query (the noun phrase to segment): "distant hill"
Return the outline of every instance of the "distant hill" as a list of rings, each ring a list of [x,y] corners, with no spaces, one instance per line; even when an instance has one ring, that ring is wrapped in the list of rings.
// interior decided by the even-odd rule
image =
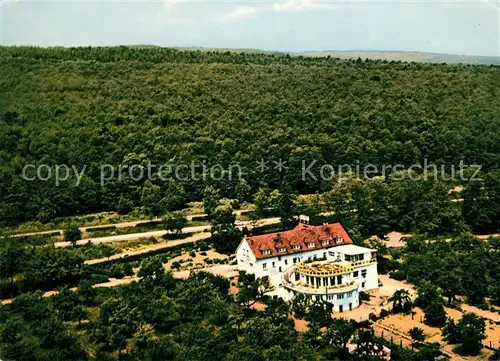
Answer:
[[[500,65],[500,57],[478,56],[461,55],[434,53],[395,51],[361,51],[356,50],[352,51],[312,51],[297,53],[304,56],[319,57],[328,56],[344,59],[354,59],[358,58],[367,59],[376,59],[392,61],[421,62],[436,63],[463,63],[487,65],[493,64],[496,65]]]
[[[391,61],[419,62],[436,63],[462,63],[488,65],[500,65],[500,57],[460,55],[452,54],[433,53],[410,51],[382,51],[366,50],[333,51],[317,51],[289,52],[292,56],[324,57],[329,56],[342,59],[377,59]],[[176,48],[180,50],[190,50],[230,52],[258,53],[267,54],[284,54],[288,52],[272,51],[256,49],[238,48],[211,48],[187,47],[185,48]]]

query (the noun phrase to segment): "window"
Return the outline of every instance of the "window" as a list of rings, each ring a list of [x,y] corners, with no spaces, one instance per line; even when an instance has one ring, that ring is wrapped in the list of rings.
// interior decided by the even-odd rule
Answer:
[[[281,248],[278,248],[278,252],[282,253],[286,252],[286,248],[282,247],[279,247]]]
[[[275,268],[275,262],[273,260],[272,265],[272,267]]]
[[[359,271],[354,271],[353,276],[354,277],[359,277]]]
[[[285,259],[284,262],[285,265],[289,264],[288,263],[287,259]]]
[[[294,250],[299,250],[300,249],[300,245],[293,245],[292,248]]]
[[[342,294],[338,294],[337,297],[337,299],[343,299],[344,297],[344,295]]]
[[[364,281],[361,285],[362,288],[365,288],[366,281],[365,283]]]
[[[366,278],[367,272],[367,270],[365,269],[361,271],[361,273],[362,277]]]
[[[282,272],[282,267],[280,265],[279,270],[279,272]]]
[[[267,263],[264,263],[263,262],[262,267],[264,270],[267,269]]]
[[[323,246],[330,244],[329,243],[329,241],[328,240],[324,240],[321,242]]]
[[[262,254],[267,255],[271,254],[271,251],[267,249],[266,250],[262,250]]]
[[[293,258],[293,264],[296,264],[297,262],[297,258]]]
[[[308,245],[309,248],[314,248],[315,247],[315,243],[311,242],[309,242]]]

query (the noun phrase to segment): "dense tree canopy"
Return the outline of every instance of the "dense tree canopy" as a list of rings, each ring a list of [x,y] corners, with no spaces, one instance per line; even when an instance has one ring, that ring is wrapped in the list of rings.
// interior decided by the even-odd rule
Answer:
[[[438,164],[480,164],[486,173],[500,165],[499,68],[483,66],[427,64],[375,61],[345,61],[329,58],[310,58],[273,55],[181,51],[168,49],[100,48],[44,49],[20,47],[0,48],[0,142],[2,146],[0,153],[0,221],[10,223],[31,220],[48,221],[54,217],[101,210],[117,210],[125,214],[133,207],[141,207],[152,216],[181,208],[185,201],[200,200],[207,185],[213,186],[224,197],[247,199],[261,187],[280,189],[284,183],[296,194],[330,190],[331,184],[318,176],[322,165],[371,164],[378,166],[401,164],[406,167],[424,160]],[[78,180],[74,175],[56,185],[54,181],[26,181],[20,177],[25,164],[47,164],[53,173],[57,164],[66,164],[84,175]],[[490,229],[499,209],[485,210],[470,204],[464,214],[476,220],[478,230]],[[140,167],[150,164],[172,166],[166,181],[159,176],[148,182],[137,177]],[[448,210],[428,226],[439,230],[455,218],[455,210]],[[115,167],[115,176],[101,185],[100,173],[103,163]],[[307,165],[315,177],[301,177],[303,162]],[[214,174],[222,177],[210,177],[214,163],[222,166]],[[265,160],[266,172],[258,168],[260,160]],[[238,169],[229,168],[233,163],[241,166],[241,182]],[[105,178],[110,177],[111,169],[104,168]],[[36,168],[30,168],[27,175],[33,177]],[[154,176],[163,172],[157,168],[151,170]],[[183,165],[197,164],[193,171]],[[414,227],[410,215],[407,226]],[[42,177],[49,171],[44,167]]]

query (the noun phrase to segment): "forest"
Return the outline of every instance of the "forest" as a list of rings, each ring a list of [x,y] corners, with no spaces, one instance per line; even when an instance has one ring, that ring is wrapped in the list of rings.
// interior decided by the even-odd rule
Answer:
[[[316,301],[308,305],[301,300],[291,304],[263,295],[264,291],[269,289],[268,283],[241,272],[237,285],[239,292],[228,295],[230,283],[227,279],[202,272],[193,274],[186,280],[175,279],[164,270],[158,257],[144,260],[140,267],[141,281],[122,287],[103,289],[92,288],[88,282],[81,282],[76,293],[67,288],[60,288],[58,295],[42,298],[42,291],[20,295],[12,304],[0,307],[0,349],[3,357],[18,360],[100,360],[156,361],[161,360],[216,360],[237,361],[308,360],[381,360],[381,344],[392,347],[392,360],[411,361],[432,361],[441,354],[432,346],[423,346],[417,351],[406,350],[374,336],[364,325],[342,319],[331,319],[331,309],[325,301]],[[291,314],[304,319],[307,329],[301,334],[296,329]],[[350,338],[359,348],[350,356],[346,346]],[[257,311],[251,307],[257,302],[266,304],[265,311]]]
[[[253,204],[250,220],[278,215],[282,223],[254,231],[265,232],[291,227],[298,214],[308,215],[313,223],[341,221],[356,245],[376,234],[381,240],[390,230],[412,233],[403,249],[387,249],[380,241],[367,245],[377,249],[379,273],[410,282],[419,289],[416,303],[402,302],[407,295],[395,292],[393,312],[406,312],[416,305],[425,311],[426,323],[441,327],[449,342],[461,345],[465,355],[481,352],[485,322],[467,314],[456,325],[445,318],[444,305],[454,305],[458,299],[488,310],[500,305],[499,237],[480,240],[472,235],[500,233],[500,67],[459,64],[429,64],[227,52],[189,51],[161,48],[56,48],[0,47],[0,228],[0,298],[17,297],[12,303],[0,306],[0,358],[17,360],[184,360],[267,361],[290,360],[381,360],[380,345],[390,347],[394,361],[432,361],[441,357],[438,347],[422,343],[414,350],[405,349],[367,332],[366,324],[333,319],[328,304],[297,299],[290,303],[264,295],[270,284],[242,273],[232,281],[203,272],[193,273],[186,279],[175,279],[162,265],[182,252],[178,249],[136,260],[91,266],[83,261],[112,255],[118,251],[105,245],[75,246],[82,235],[76,222],[68,223],[63,236],[73,247],[54,248],[49,236],[10,238],[7,233],[24,222],[50,223],[57,219],[106,211],[163,218],[163,228],[175,232],[187,225],[183,210],[188,202],[201,201],[213,236],[197,246],[231,255],[245,231],[236,228],[234,211],[241,203]],[[150,164],[184,170],[174,179],[137,179],[128,174],[102,181],[102,165],[125,168]],[[303,162],[313,163],[315,175],[322,165],[373,166],[378,169],[365,179],[350,173],[328,179],[301,176]],[[59,164],[85,170],[80,178],[26,180],[22,176],[25,165],[46,166],[53,172]],[[142,279],[122,287],[92,288],[96,284],[136,273]],[[444,177],[427,177],[426,172],[405,169],[426,162],[445,167]],[[450,177],[461,162],[481,168],[473,182],[471,166]],[[206,167],[221,165],[221,178],[206,177]],[[234,163],[242,167],[242,177],[230,178],[227,171]],[[400,164],[403,168],[382,175],[383,166]],[[292,316],[305,322],[306,329],[298,333]],[[345,347],[350,339],[358,348],[350,354]],[[47,290],[59,290],[53,297],[41,297]],[[191,172],[184,164],[201,165]],[[251,307],[256,304],[266,305],[261,311]]]
[[[53,218],[108,210],[126,212],[160,199],[158,214],[182,208],[186,202],[202,199],[206,186],[213,186],[224,197],[251,202],[261,189],[282,191],[286,188],[295,194],[325,193],[333,189],[332,181],[300,177],[302,160],[337,166],[346,164],[403,165],[421,164],[425,159],[438,165],[478,164],[487,176],[482,184],[466,184],[465,200],[459,210],[459,221],[474,231],[489,232],[499,230],[498,183],[497,169],[500,162],[500,67],[460,64],[425,64],[381,61],[342,60],[331,58],[309,58],[297,56],[189,51],[158,48],[56,48],[0,47],[0,184],[0,221],[5,226],[27,221],[49,222]],[[202,179],[202,167],[196,170],[198,176],[162,181],[135,180],[128,176],[110,180],[100,186],[100,168],[104,163],[116,167],[148,163],[174,166],[193,163],[210,165],[219,164],[226,170],[233,163],[243,168],[243,179]],[[27,181],[20,176],[26,164],[55,166],[62,164],[87,170],[78,183],[73,176],[57,185],[53,179]],[[272,162],[285,161],[288,167],[280,171],[272,166],[263,173],[257,169],[260,160]],[[454,184],[436,182],[428,187],[444,190]],[[412,228],[410,217],[396,220],[407,228]],[[412,194],[401,194],[400,203],[411,200]]]

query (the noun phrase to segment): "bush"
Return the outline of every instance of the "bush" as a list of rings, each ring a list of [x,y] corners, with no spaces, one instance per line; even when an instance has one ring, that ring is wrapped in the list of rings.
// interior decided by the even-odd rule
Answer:
[[[0,299],[5,299],[14,297],[18,295],[19,294],[19,290],[16,283],[11,281],[7,279],[0,279]]]
[[[385,310],[387,309],[382,309],[380,313],[379,318],[384,318],[388,316],[389,315],[389,311]]]
[[[369,295],[365,292],[361,291],[359,294],[359,299],[361,304],[362,301],[366,301],[370,300],[370,295]]]
[[[125,276],[132,276],[134,273],[132,264],[127,262],[123,264],[123,272]]]
[[[489,307],[487,303],[482,303],[477,306],[477,307],[482,310],[487,310],[485,311],[489,310]]]
[[[190,257],[195,258],[196,257],[196,253],[193,251],[192,251],[189,253]]]
[[[400,270],[395,270],[397,271],[391,271],[389,274],[390,278],[400,281],[406,280],[406,275],[404,271]]]
[[[82,238],[82,233],[78,226],[78,225],[73,223],[73,224],[68,225],[68,226],[64,231],[64,237],[65,241],[74,243]]]
[[[205,241],[201,241],[200,243],[199,241],[199,250],[202,251],[207,251],[211,248],[210,247],[209,243]]]
[[[414,341],[416,341],[421,342],[425,340],[425,336],[424,331],[420,328],[416,327],[412,327],[408,332],[408,333]]]

